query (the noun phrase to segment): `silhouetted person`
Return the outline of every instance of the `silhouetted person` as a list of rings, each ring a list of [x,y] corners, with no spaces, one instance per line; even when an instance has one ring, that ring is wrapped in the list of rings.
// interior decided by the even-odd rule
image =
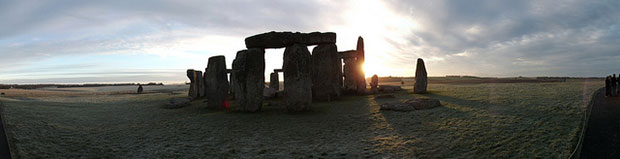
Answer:
[[[611,80],[610,76],[607,76],[605,79],[605,96],[609,96],[607,97],[611,96]]]
[[[137,90],[138,95],[139,94],[142,94],[143,92],[143,87],[140,83],[139,86]]]
[[[618,85],[617,82],[618,82],[615,74],[613,74],[610,81],[611,81],[611,96],[615,96],[613,97],[617,96],[617,89]]]

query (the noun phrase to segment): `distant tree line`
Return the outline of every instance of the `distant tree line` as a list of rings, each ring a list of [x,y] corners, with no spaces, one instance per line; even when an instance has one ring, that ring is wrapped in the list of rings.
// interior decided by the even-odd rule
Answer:
[[[0,84],[0,89],[35,89],[47,87],[65,88],[80,87],[94,87],[115,86],[136,86],[141,83],[116,83],[112,84],[28,84],[22,85],[14,84],[8,85],[4,84]],[[142,84],[144,86],[153,86],[157,85],[162,86],[165,84],[161,83],[149,82],[150,83]]]

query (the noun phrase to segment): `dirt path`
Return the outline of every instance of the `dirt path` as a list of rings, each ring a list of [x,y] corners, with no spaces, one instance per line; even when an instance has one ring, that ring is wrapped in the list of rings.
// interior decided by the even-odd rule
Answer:
[[[580,158],[620,158],[620,97],[604,97],[604,91],[599,91],[597,95],[594,98],[592,110],[586,131]]]

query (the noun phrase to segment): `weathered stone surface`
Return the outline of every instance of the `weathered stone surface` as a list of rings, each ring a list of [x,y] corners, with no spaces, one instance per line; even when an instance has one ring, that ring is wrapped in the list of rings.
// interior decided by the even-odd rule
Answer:
[[[344,75],[343,74],[344,79],[344,83],[343,90],[346,94],[355,94],[356,91],[357,93],[357,76],[355,71],[355,67],[357,67],[357,62],[355,58],[345,58],[344,61],[344,67],[343,71]]]
[[[283,61],[284,79],[285,105],[289,111],[303,111],[311,109],[312,99],[312,90],[311,67],[311,56],[308,50],[306,45],[300,44],[294,44],[294,45],[287,47],[284,52],[284,63]]]
[[[226,62],[224,56],[214,56],[209,58],[208,62],[208,66],[205,73],[206,81],[207,107],[212,108],[218,109],[222,109],[227,107],[227,99],[229,87],[228,79],[226,71]]]
[[[383,104],[380,107],[381,110],[406,111],[421,110],[434,108],[440,106],[441,106],[440,101],[436,99],[431,99],[421,98],[419,99],[410,99],[404,102],[391,103]]]
[[[198,79],[200,73],[201,75],[202,73],[201,71],[197,71],[192,69],[188,69],[187,72],[187,77],[189,78],[190,82],[190,88],[188,93],[188,97],[190,97],[193,101],[193,99],[197,99],[199,96],[199,92],[200,88],[199,87],[199,83],[197,82],[201,81]]]
[[[321,44],[314,48],[311,55],[312,59],[311,61],[312,75],[312,95],[315,100],[324,101],[329,101],[337,99],[341,94],[341,88],[339,78],[341,81],[341,75],[340,58],[338,57],[337,46],[334,44]]]
[[[277,92],[278,91],[273,88],[265,87],[263,92],[263,96],[265,99],[269,99],[277,97],[276,95],[278,94],[276,94]]]
[[[274,31],[252,36],[245,39],[245,43],[247,48],[279,48],[291,46],[294,44],[312,45],[325,44],[336,44],[336,33],[330,32],[323,33],[317,32],[307,33],[303,33],[295,32],[297,33],[287,32],[277,32]]]
[[[364,45],[363,38],[360,36],[359,36],[357,41],[357,45],[356,49],[358,57],[357,58],[359,59],[356,59],[362,63],[366,62],[365,61],[365,56]]]
[[[416,71],[414,89],[414,93],[426,93],[427,89],[427,74],[425,66],[423,59],[419,58],[418,57],[417,62]]]
[[[371,79],[370,85],[371,87],[371,91],[374,92],[378,91],[378,77],[376,74],[372,76]]]
[[[344,59],[351,58],[357,58],[358,54],[357,56],[357,51],[355,50],[346,50],[348,51],[344,51],[338,52],[339,59],[340,58]]]
[[[270,74],[270,79],[269,88],[271,88],[277,91],[279,90],[279,74],[275,72],[274,72]]]
[[[238,110],[243,111],[248,111],[250,112],[259,111],[262,109],[264,97],[263,96],[265,86],[264,83],[264,70],[265,68],[264,49],[254,48],[246,50],[242,50],[238,52],[232,66],[233,70],[234,79],[233,84],[236,98],[238,105]]]
[[[180,108],[185,106],[190,105],[190,99],[188,98],[172,98],[165,106],[164,108],[171,109]]]
[[[196,74],[197,83],[198,87],[198,97],[200,98],[205,97],[206,93],[205,91],[206,91],[205,77],[203,76],[203,72],[199,71]],[[205,72],[206,74],[206,69]]]

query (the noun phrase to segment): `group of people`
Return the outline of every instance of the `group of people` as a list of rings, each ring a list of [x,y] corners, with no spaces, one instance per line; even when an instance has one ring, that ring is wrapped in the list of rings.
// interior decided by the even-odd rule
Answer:
[[[620,73],[618,79],[614,73],[612,76],[607,76],[605,82],[606,96],[611,97],[615,97],[619,95],[619,90],[618,88],[620,80]]]

